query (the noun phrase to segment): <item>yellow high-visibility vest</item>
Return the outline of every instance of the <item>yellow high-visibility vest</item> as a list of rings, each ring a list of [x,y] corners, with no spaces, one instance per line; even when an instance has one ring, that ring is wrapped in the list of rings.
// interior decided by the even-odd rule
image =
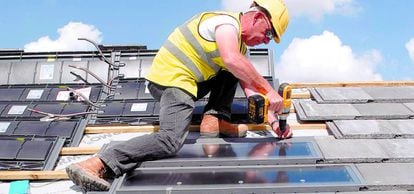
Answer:
[[[168,86],[181,88],[195,96],[197,96],[197,83],[205,81],[215,76],[218,71],[227,69],[219,53],[217,42],[204,39],[200,34],[198,28],[201,22],[211,17],[219,15],[228,15],[236,19],[239,25],[239,46],[241,54],[245,54],[247,50],[246,45],[241,40],[241,30],[240,19],[241,13],[223,12],[204,12],[195,16],[182,25],[176,28],[170,35],[158,52],[155,57],[149,72],[146,77],[146,79],[163,86]]]

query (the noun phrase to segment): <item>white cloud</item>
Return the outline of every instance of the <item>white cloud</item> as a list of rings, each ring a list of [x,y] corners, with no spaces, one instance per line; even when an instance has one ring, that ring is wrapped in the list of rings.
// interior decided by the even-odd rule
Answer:
[[[313,36],[307,39],[295,38],[288,47],[282,54],[279,62],[276,67],[276,75],[281,81],[300,82],[316,82],[359,81],[377,81],[382,80],[382,76],[375,69],[376,65],[382,61],[382,56],[380,52],[376,50],[367,51],[366,53],[361,56],[356,56],[350,47],[342,44],[341,40],[336,35],[329,31],[325,31],[321,35]]]
[[[44,36],[35,41],[29,43],[24,46],[24,50],[27,52],[53,51],[89,50],[93,50],[94,48],[89,42],[77,40],[79,38],[87,38],[96,42],[99,43],[102,41],[102,34],[95,26],[81,23],[82,22],[70,22],[57,30],[59,36],[56,40],[52,40],[49,36]]]
[[[245,11],[249,8],[253,1],[251,0],[222,0],[221,3],[224,10],[229,11],[233,11],[238,12]]]
[[[317,21],[323,18],[324,15],[331,14],[339,14],[343,15],[350,16],[354,15],[361,11],[362,8],[359,5],[355,0],[284,0],[285,3],[289,11],[290,16],[293,17],[303,16],[309,18],[313,21]],[[224,10],[233,11],[245,11],[254,0],[222,0],[222,6]]]
[[[288,8],[289,12],[292,17],[302,16],[307,17],[314,21],[317,21],[322,19],[324,15],[334,14],[338,14],[348,16],[356,15],[362,8],[353,0],[314,0],[310,1],[298,0],[289,0],[285,1]]]
[[[408,42],[407,42],[405,46],[408,52],[410,57],[414,64],[414,38],[413,38]]]

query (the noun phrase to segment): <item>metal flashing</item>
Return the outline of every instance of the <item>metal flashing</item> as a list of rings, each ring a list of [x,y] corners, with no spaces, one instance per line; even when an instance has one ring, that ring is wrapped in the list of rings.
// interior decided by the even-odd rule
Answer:
[[[0,59],[0,85],[3,85],[8,84],[9,79],[9,75],[11,64],[11,62],[9,61],[1,61]]]
[[[98,59],[94,59],[96,60],[89,60],[88,66],[88,70],[92,72],[98,76],[101,79],[106,82],[108,82],[108,75],[109,77],[108,68],[109,70],[108,64],[105,63],[105,62]],[[90,83],[101,83],[96,78],[92,76],[88,76],[86,80]]]
[[[10,71],[9,80],[8,84],[33,84],[35,79],[34,76],[35,76],[34,72],[36,72],[37,62],[35,61],[28,60],[24,60],[22,61],[16,62],[12,62]]]

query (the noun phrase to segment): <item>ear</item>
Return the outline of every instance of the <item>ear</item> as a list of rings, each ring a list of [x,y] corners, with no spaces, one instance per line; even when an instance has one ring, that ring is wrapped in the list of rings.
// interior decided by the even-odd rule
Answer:
[[[255,14],[253,16],[254,20],[256,20],[260,18],[262,14],[261,12],[257,11],[253,13]]]
[[[252,15],[253,19],[253,24],[255,24],[258,20],[259,18],[260,20],[261,14],[260,12],[254,12],[253,17]]]

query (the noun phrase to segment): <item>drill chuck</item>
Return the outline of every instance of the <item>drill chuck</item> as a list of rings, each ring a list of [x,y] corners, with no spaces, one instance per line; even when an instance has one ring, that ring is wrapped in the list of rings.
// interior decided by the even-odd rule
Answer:
[[[279,87],[278,91],[279,95],[283,98],[281,114],[279,116],[279,127],[282,135],[285,132],[287,124],[287,116],[288,116],[290,112],[291,102],[291,97],[292,87],[287,83],[282,83]]]

